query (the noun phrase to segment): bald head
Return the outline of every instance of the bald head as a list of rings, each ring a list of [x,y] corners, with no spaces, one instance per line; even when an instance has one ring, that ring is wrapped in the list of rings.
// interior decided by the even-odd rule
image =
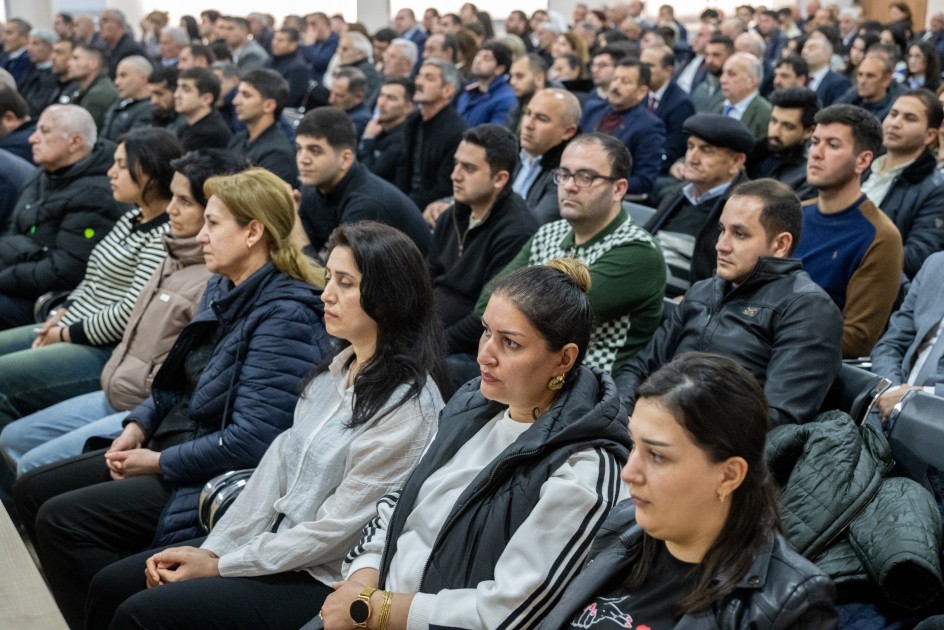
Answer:
[[[150,88],[148,82],[148,76],[153,72],[153,67],[149,60],[142,56],[137,55],[124,58],[117,66],[114,83],[121,99],[128,99],[141,100],[150,97]]]
[[[581,113],[579,101],[570,91],[556,88],[546,88],[535,93],[526,106],[522,115],[520,139],[521,147],[531,155],[536,157],[544,154],[551,149],[576,135]]]
[[[723,94],[731,104],[736,105],[756,91],[761,79],[762,67],[759,59],[748,53],[736,53],[725,61],[720,81]]]
[[[762,59],[766,45],[762,37],[758,34],[754,32],[746,32],[741,34],[735,39],[734,43],[736,51],[750,54],[758,59]]]

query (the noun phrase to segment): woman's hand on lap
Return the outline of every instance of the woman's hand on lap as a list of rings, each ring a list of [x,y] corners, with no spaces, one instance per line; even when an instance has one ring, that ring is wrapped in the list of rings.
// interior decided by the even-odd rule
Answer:
[[[167,583],[180,582],[194,579],[219,576],[218,561],[218,556],[209,550],[190,546],[184,547],[168,548],[149,557],[146,563],[145,575],[148,589]]]
[[[106,463],[114,479],[122,479],[127,477],[144,475],[161,474],[159,461],[160,453],[149,449],[141,448],[136,448],[131,450],[109,451],[105,453]]]

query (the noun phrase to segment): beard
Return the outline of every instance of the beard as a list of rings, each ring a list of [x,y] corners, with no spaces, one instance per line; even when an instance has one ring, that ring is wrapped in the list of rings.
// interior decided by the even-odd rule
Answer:
[[[152,112],[152,120],[155,126],[163,128],[166,127],[176,119],[178,115],[176,111],[172,108],[168,109],[160,108],[154,108]]]

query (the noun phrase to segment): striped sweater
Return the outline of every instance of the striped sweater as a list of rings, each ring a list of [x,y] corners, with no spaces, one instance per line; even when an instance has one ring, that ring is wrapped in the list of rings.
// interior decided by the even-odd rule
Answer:
[[[98,346],[116,343],[121,339],[138,295],[166,255],[161,237],[171,229],[164,213],[144,224],[139,224],[140,209],[135,209],[123,215],[91,253],[83,280],[70,294],[65,304],[67,311],[60,322],[61,326],[68,326],[72,343]]]

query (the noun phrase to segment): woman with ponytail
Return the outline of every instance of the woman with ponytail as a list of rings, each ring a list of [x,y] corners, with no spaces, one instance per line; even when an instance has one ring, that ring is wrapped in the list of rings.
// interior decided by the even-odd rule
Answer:
[[[290,237],[295,211],[290,193],[278,177],[263,169],[251,169],[238,174],[211,178],[203,185],[207,200],[204,226],[196,238],[202,245],[207,267],[212,273],[196,317],[183,329],[153,381],[151,395],[124,420],[124,430],[108,449],[89,453],[30,471],[14,487],[14,502],[28,534],[34,542],[51,590],[71,628],[83,627],[88,585],[97,571],[131,553],[196,537],[201,533],[197,513],[199,491],[205,482],[224,471],[256,467],[271,442],[290,425],[303,379],[329,352],[317,276]]]
[[[437,436],[402,489],[381,499],[375,517],[345,561],[345,581],[339,582],[310,626],[346,630],[357,627],[397,630],[422,627],[481,628],[527,628],[536,625],[575,574],[593,537],[619,495],[618,469],[627,456],[626,417],[609,374],[582,365],[591,333],[593,315],[586,292],[590,283],[589,271],[581,261],[566,259],[520,269],[495,281],[482,321],[484,327],[477,358],[482,377],[466,384],[442,410]]]

